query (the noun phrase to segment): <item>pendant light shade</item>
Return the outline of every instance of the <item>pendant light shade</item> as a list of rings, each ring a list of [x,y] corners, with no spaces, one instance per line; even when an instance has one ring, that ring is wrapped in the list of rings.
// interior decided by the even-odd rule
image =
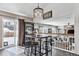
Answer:
[[[38,18],[43,17],[43,9],[39,7],[39,3],[36,9],[35,7],[33,10],[33,16],[34,18]]]

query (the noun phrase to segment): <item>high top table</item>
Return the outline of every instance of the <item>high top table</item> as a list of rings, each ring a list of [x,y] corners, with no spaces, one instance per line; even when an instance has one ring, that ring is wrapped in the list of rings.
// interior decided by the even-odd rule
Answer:
[[[49,47],[48,43],[50,43],[49,41],[51,40],[47,38],[52,37],[50,36],[45,36],[33,37],[28,37],[30,36],[26,37],[31,39],[31,43],[33,43],[33,44],[31,44],[30,48],[31,46],[31,54],[32,56],[32,52],[35,51],[35,57],[37,54],[36,53],[38,52],[40,56],[46,55],[47,56],[48,56],[48,52],[51,51],[51,55],[52,54],[52,50],[53,49],[49,50],[48,46]],[[45,52],[40,51],[44,48],[42,48],[42,43],[44,39],[45,43],[45,47],[44,45],[45,49],[44,47]],[[34,44],[35,42],[36,43],[39,43],[35,45]],[[33,47],[35,47],[35,50],[33,50]],[[51,43],[50,45],[52,47]],[[38,50],[36,49],[38,48]],[[34,39],[34,40],[33,41],[33,39]],[[38,40],[35,40],[36,39]],[[38,47],[38,46],[39,46],[40,47]]]

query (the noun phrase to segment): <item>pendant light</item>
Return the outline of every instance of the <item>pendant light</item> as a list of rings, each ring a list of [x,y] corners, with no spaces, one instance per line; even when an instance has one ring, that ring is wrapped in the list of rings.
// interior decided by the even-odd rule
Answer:
[[[37,6],[37,7],[33,9],[33,18],[38,18],[43,17],[43,9],[39,7],[39,2]]]

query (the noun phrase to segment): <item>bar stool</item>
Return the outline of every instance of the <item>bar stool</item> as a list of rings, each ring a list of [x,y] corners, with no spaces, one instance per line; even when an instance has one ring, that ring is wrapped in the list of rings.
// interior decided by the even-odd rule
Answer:
[[[36,56],[37,56],[37,52],[38,42],[31,42],[31,49],[32,47],[31,52],[31,56],[32,54]]]
[[[25,54],[28,56],[30,55],[31,50],[30,49],[31,45],[31,41],[27,41],[29,42],[25,42],[25,46],[24,53]]]

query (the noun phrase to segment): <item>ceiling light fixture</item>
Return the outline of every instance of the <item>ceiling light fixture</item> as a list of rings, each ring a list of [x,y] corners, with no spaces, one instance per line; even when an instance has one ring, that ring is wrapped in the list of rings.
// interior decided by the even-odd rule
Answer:
[[[39,7],[39,2],[37,7],[33,9],[33,16],[34,18],[38,18],[43,17],[43,9]]]

